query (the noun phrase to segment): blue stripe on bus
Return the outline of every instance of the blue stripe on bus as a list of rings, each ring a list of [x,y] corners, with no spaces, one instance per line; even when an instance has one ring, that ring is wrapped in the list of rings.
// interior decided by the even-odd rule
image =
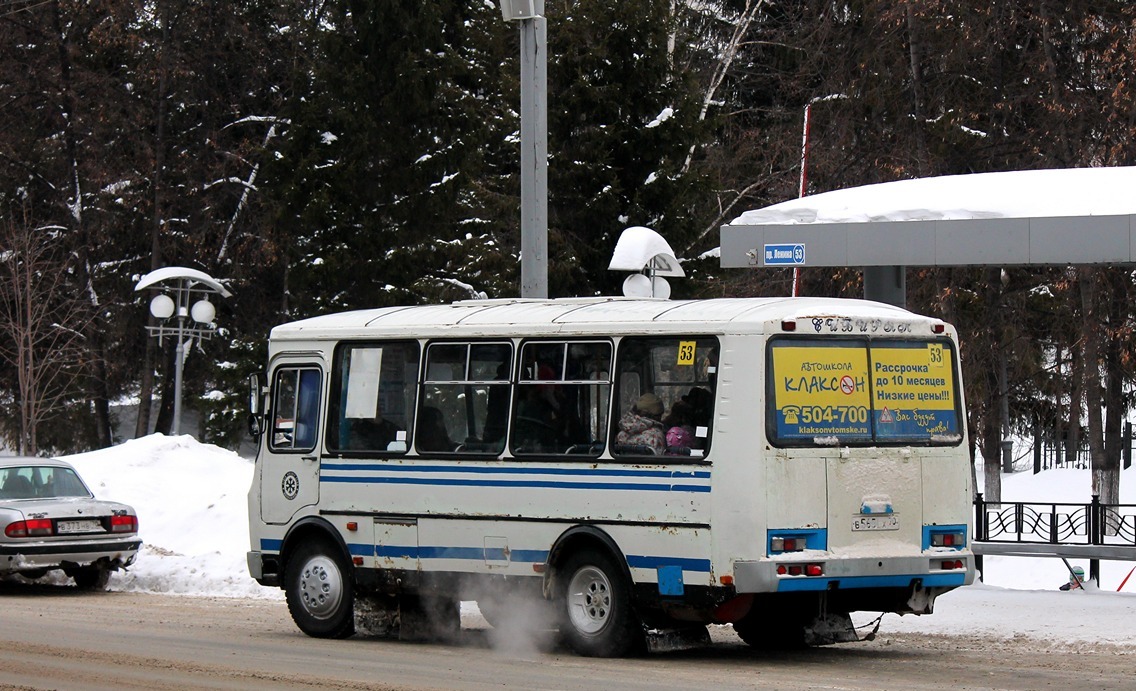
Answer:
[[[434,473],[452,473],[507,474],[530,475],[534,474],[549,475],[573,475],[611,477],[646,477],[707,479],[711,474],[707,471],[630,470],[616,469],[560,468],[536,467],[508,467],[500,468],[484,466],[452,466],[362,463],[336,463],[322,462],[321,470],[413,472]]]
[[[505,560],[505,549],[496,548],[441,546],[380,545],[373,547],[374,556],[390,558],[444,559],[483,561],[484,560]],[[661,566],[679,566],[685,571],[709,573],[711,560],[703,559],[637,555],[629,555],[625,558],[631,568],[655,569]],[[524,550],[514,549],[509,552],[510,561],[517,563],[544,563],[548,556],[548,550]],[[352,553],[367,554],[371,552],[372,547],[368,545],[351,545]]]
[[[839,589],[873,588],[877,587],[884,588],[907,587],[915,580],[920,580],[924,587],[952,587],[964,585],[966,572],[960,572],[956,574],[938,574],[870,576],[839,578],[793,578],[781,579],[778,583],[777,592],[825,591],[835,583]]]
[[[651,556],[627,555],[627,561],[630,567],[634,568],[653,569],[663,566],[679,566],[685,571],[710,573],[711,568],[710,559],[683,558],[675,557]]]
[[[442,486],[503,487],[577,489],[604,490],[710,493],[710,485],[665,484],[649,483],[638,484],[632,483],[578,482],[527,480],[481,480],[450,478],[424,478],[373,476],[320,476],[321,483],[374,483]]]

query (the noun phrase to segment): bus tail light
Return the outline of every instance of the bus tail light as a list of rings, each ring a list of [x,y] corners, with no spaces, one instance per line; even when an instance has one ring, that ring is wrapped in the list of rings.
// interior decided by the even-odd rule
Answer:
[[[931,533],[931,546],[936,547],[960,547],[964,545],[965,536],[961,533]]]
[[[941,562],[941,570],[955,570],[964,568],[964,562],[961,560],[945,560]]]
[[[803,538],[789,537],[772,537],[770,540],[770,548],[771,552],[790,552],[803,550],[807,541]]]
[[[782,576],[808,576],[812,577],[824,575],[824,567],[823,563],[796,563],[792,564],[778,564],[776,568],[777,575]]]

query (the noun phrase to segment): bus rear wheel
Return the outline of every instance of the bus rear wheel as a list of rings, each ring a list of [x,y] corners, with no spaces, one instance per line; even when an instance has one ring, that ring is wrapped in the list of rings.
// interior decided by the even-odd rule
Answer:
[[[307,635],[320,638],[344,638],[354,634],[353,602],[354,598],[352,582],[341,555],[324,541],[308,541],[299,545],[287,563],[285,579],[286,600],[293,619],[299,628]]]
[[[574,553],[564,564],[561,572],[564,576],[561,594],[561,632],[569,646],[581,655],[599,657],[619,657],[643,651],[646,641],[644,631],[631,604],[629,583],[612,558],[606,554],[590,550]]]

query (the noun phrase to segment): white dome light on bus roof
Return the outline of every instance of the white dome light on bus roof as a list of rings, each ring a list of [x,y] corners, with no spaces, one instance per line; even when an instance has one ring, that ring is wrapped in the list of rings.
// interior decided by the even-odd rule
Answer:
[[[608,269],[618,271],[632,271],[637,273],[627,278],[623,285],[624,295],[630,297],[652,297],[668,299],[671,293],[670,286],[663,276],[683,277],[685,274],[678,259],[665,239],[652,229],[640,226],[634,226],[623,230],[614,251]]]

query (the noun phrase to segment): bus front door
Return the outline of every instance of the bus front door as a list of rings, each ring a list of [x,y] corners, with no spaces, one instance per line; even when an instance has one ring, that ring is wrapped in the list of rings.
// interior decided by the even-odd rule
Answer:
[[[316,504],[319,499],[320,451],[322,444],[320,437],[321,402],[325,368],[321,359],[306,358],[301,359],[283,358],[275,362],[270,375],[272,404],[266,445],[258,471],[261,495],[261,518],[265,523],[278,524],[286,523],[302,508]]]

